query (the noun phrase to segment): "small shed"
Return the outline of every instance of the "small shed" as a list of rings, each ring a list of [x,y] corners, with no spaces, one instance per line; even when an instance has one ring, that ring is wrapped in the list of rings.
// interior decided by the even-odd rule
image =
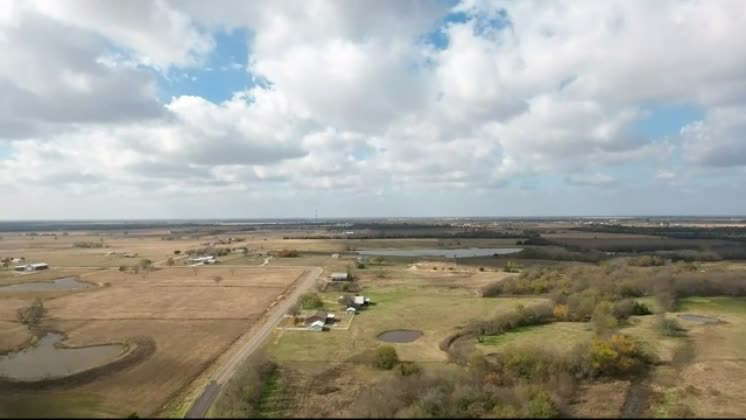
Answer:
[[[350,280],[350,275],[346,272],[335,272],[331,273],[330,278],[333,281],[346,281]]]
[[[30,271],[34,271],[45,270],[49,268],[48,264],[43,262],[41,263],[34,263],[27,265],[27,270]]]
[[[357,312],[356,308],[352,306],[346,308],[346,312],[354,314]]]
[[[341,256],[340,255],[339,253],[333,253],[332,255],[331,253],[331,258],[337,259]]]
[[[16,271],[25,271],[27,272],[45,270],[49,268],[49,267],[47,263],[31,263],[33,264],[18,265],[14,267],[15,272]]]

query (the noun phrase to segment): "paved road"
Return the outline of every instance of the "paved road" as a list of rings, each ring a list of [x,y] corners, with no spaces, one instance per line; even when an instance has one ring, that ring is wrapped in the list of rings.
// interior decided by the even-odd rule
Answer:
[[[222,388],[230,379],[244,360],[262,345],[273,329],[282,319],[289,309],[296,301],[299,296],[313,286],[323,271],[321,267],[307,268],[290,294],[272,308],[270,312],[261,323],[252,328],[248,333],[241,337],[236,345],[239,349],[221,366],[216,370],[211,381],[206,387],[187,413],[185,418],[203,418],[219,395]]]
[[[217,382],[213,380],[205,388],[203,392],[190,409],[185,418],[200,418],[204,416],[221,390],[221,386]]]

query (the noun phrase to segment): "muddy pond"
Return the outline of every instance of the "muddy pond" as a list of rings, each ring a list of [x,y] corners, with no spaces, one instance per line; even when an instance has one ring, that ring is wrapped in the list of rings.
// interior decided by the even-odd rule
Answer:
[[[66,277],[50,281],[41,281],[24,283],[5,286],[0,286],[0,293],[5,292],[34,292],[53,291],[76,290],[92,287],[95,287],[91,284],[79,281],[76,277]]]
[[[416,340],[424,334],[421,331],[417,330],[397,329],[399,330],[392,330],[386,331],[378,335],[377,338],[382,341],[396,343],[405,343],[412,342]]]
[[[368,256],[391,256],[414,257],[442,257],[457,258],[480,257],[487,256],[512,254],[522,251],[522,248],[461,248],[459,249],[390,249],[368,250],[360,250],[357,254]]]
[[[20,351],[0,356],[0,376],[18,381],[32,381],[63,377],[99,366],[114,360],[125,350],[125,346],[118,344],[111,344],[77,348],[69,348],[59,347],[54,345],[64,339],[63,335],[56,333],[49,333],[44,336],[33,346]]]

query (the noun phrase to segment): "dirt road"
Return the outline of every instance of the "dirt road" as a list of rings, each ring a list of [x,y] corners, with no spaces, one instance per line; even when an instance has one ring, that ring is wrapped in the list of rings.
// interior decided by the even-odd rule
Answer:
[[[260,347],[276,325],[282,320],[283,316],[296,301],[299,296],[313,286],[323,271],[322,267],[314,267],[306,269],[297,284],[289,295],[279,303],[275,305],[264,319],[247,333],[242,336],[236,344],[238,350],[216,370],[210,382],[205,388],[187,413],[185,418],[203,418],[221,392],[223,387],[230,379],[244,360]]]

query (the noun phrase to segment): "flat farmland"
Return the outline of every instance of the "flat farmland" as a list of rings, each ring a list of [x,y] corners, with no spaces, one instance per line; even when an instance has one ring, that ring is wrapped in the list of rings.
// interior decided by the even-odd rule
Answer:
[[[120,416],[125,416],[134,411],[141,415],[155,415],[163,405],[191,382],[251,326],[252,321],[235,321],[169,320],[144,322],[140,320],[130,321],[62,321],[54,323],[55,327],[64,330],[68,336],[67,345],[89,345],[136,336],[152,337],[156,345],[155,353],[143,361],[125,370],[98,379],[75,389],[96,396],[102,406],[99,410],[116,413]]]
[[[125,416],[134,411],[140,415],[155,416],[170,400],[178,395],[260,319],[267,308],[277,301],[303,272],[303,268],[253,268],[212,266],[191,268],[162,268],[142,274],[123,273],[113,270],[91,272],[84,276],[85,281],[105,286],[46,296],[45,305],[48,312],[43,327],[65,333],[65,346],[82,346],[131,341],[136,337],[147,337],[155,343],[155,352],[131,366],[70,387],[37,392],[37,400],[64,405],[63,401],[70,400],[64,411],[69,416],[84,415]],[[30,338],[15,321],[15,310],[29,304],[33,295],[0,297],[0,325],[4,347],[18,346]],[[19,405],[14,415],[43,415],[44,411],[35,411],[37,404]],[[8,399],[22,401],[27,391],[7,392]],[[90,396],[77,408],[75,395]],[[40,410],[46,405],[38,404]]]
[[[102,235],[77,235],[51,237],[47,236],[30,237],[18,236],[7,237],[0,241],[0,258],[9,257],[25,257],[28,262],[44,261],[53,266],[75,267],[80,266],[112,267],[135,264],[142,258],[146,258],[156,261],[163,260],[173,255],[174,250],[185,250],[191,248],[200,247],[201,240],[164,240],[157,236],[127,236],[106,234]],[[74,245],[79,242],[99,243],[104,246],[100,248],[82,248]],[[105,255],[110,252],[138,254],[136,258],[130,258],[119,255]]]
[[[294,281],[302,272],[303,268],[250,267],[213,265],[213,266],[181,267],[164,268],[138,274],[126,273],[111,270],[99,272],[85,277],[85,281],[91,281],[103,284],[108,282],[114,286],[150,287],[159,286],[213,286],[218,285],[222,287],[234,286],[247,287],[285,287]],[[216,278],[222,279],[216,283]]]

